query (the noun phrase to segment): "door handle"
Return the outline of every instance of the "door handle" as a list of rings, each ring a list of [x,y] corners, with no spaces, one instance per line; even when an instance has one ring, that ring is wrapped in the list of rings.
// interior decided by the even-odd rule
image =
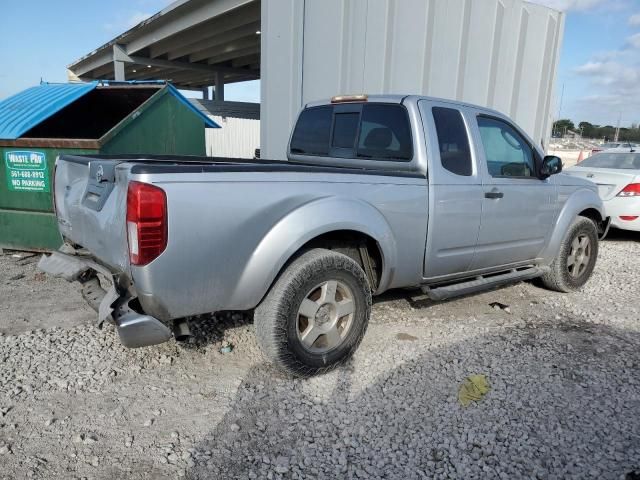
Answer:
[[[504,193],[502,192],[500,192],[495,189],[489,192],[485,192],[485,198],[492,199],[499,199],[504,197]]]

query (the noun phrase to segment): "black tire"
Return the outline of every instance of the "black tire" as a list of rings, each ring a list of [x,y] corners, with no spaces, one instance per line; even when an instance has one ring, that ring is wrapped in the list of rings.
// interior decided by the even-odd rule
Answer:
[[[569,228],[565,237],[562,242],[558,255],[551,265],[548,273],[541,277],[542,284],[547,288],[555,291],[567,293],[576,291],[583,287],[592,275],[597,260],[599,243],[597,228],[593,221],[584,217],[577,217]],[[571,255],[574,250],[574,242],[582,238],[588,239],[590,251],[588,258],[578,271],[575,270],[575,266],[571,267],[569,264]],[[573,272],[569,270],[573,268]]]
[[[276,367],[294,376],[310,376],[323,373],[344,363],[357,349],[366,331],[371,311],[371,290],[367,277],[359,264],[345,255],[325,249],[314,249],[304,253],[286,267],[255,311],[254,322],[258,343],[265,354]],[[316,331],[316,321],[320,327],[336,324],[335,330],[344,329],[331,337],[339,342],[335,347],[329,348],[329,336],[318,335],[312,345],[305,345],[300,336],[309,329]],[[302,302],[312,300],[314,294],[320,297],[313,301],[320,306],[313,320],[300,313],[303,308]],[[325,285],[335,285],[333,297],[334,307],[323,301],[327,298]],[[337,304],[349,303],[350,314],[338,318]],[[324,314],[319,312],[325,307]]]

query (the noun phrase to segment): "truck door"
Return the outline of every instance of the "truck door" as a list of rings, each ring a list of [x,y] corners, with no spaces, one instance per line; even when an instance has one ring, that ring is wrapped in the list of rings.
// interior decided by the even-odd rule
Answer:
[[[504,265],[536,259],[544,248],[554,220],[556,188],[549,179],[542,180],[538,179],[538,170],[541,159],[539,154],[532,146],[530,142],[516,127],[506,120],[476,112],[474,124],[474,133],[481,157],[483,197],[482,202],[482,218],[476,253],[471,269],[473,270]]]
[[[466,109],[450,103],[422,100],[419,105],[427,140],[429,194],[429,215],[427,239],[423,269],[425,278],[432,278],[467,272],[471,266],[479,233],[483,193],[481,179],[469,134],[470,130],[464,114]]]

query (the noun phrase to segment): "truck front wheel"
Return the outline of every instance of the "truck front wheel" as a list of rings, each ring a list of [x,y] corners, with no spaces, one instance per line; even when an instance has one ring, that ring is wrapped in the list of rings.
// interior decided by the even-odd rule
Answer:
[[[303,254],[293,261],[280,275],[271,289],[255,311],[254,321],[257,338],[261,348],[266,355],[278,368],[297,376],[309,376],[325,372],[345,362],[357,349],[366,331],[371,309],[371,289],[366,276],[360,265],[348,256],[325,249],[314,249]]]
[[[544,286],[552,290],[566,293],[576,291],[583,287],[592,275],[596,263],[598,252],[598,232],[595,223],[590,219],[583,217],[577,217],[571,225],[561,245],[558,255],[550,266],[550,270],[541,279]]]

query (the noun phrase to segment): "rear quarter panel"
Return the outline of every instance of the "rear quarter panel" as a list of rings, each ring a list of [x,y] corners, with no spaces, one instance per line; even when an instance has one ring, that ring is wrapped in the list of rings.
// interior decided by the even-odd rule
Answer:
[[[254,308],[266,293],[280,270],[294,253],[308,241],[323,233],[338,230],[355,230],[368,234],[378,242],[384,256],[383,275],[379,290],[420,283],[427,221],[427,186],[424,178],[367,175],[235,172],[199,174],[143,175],[133,179],[154,183],[166,191],[169,208],[169,240],[167,248],[156,260],[144,267],[131,267],[135,288],[146,311],[162,320],[222,310],[244,310]]]

